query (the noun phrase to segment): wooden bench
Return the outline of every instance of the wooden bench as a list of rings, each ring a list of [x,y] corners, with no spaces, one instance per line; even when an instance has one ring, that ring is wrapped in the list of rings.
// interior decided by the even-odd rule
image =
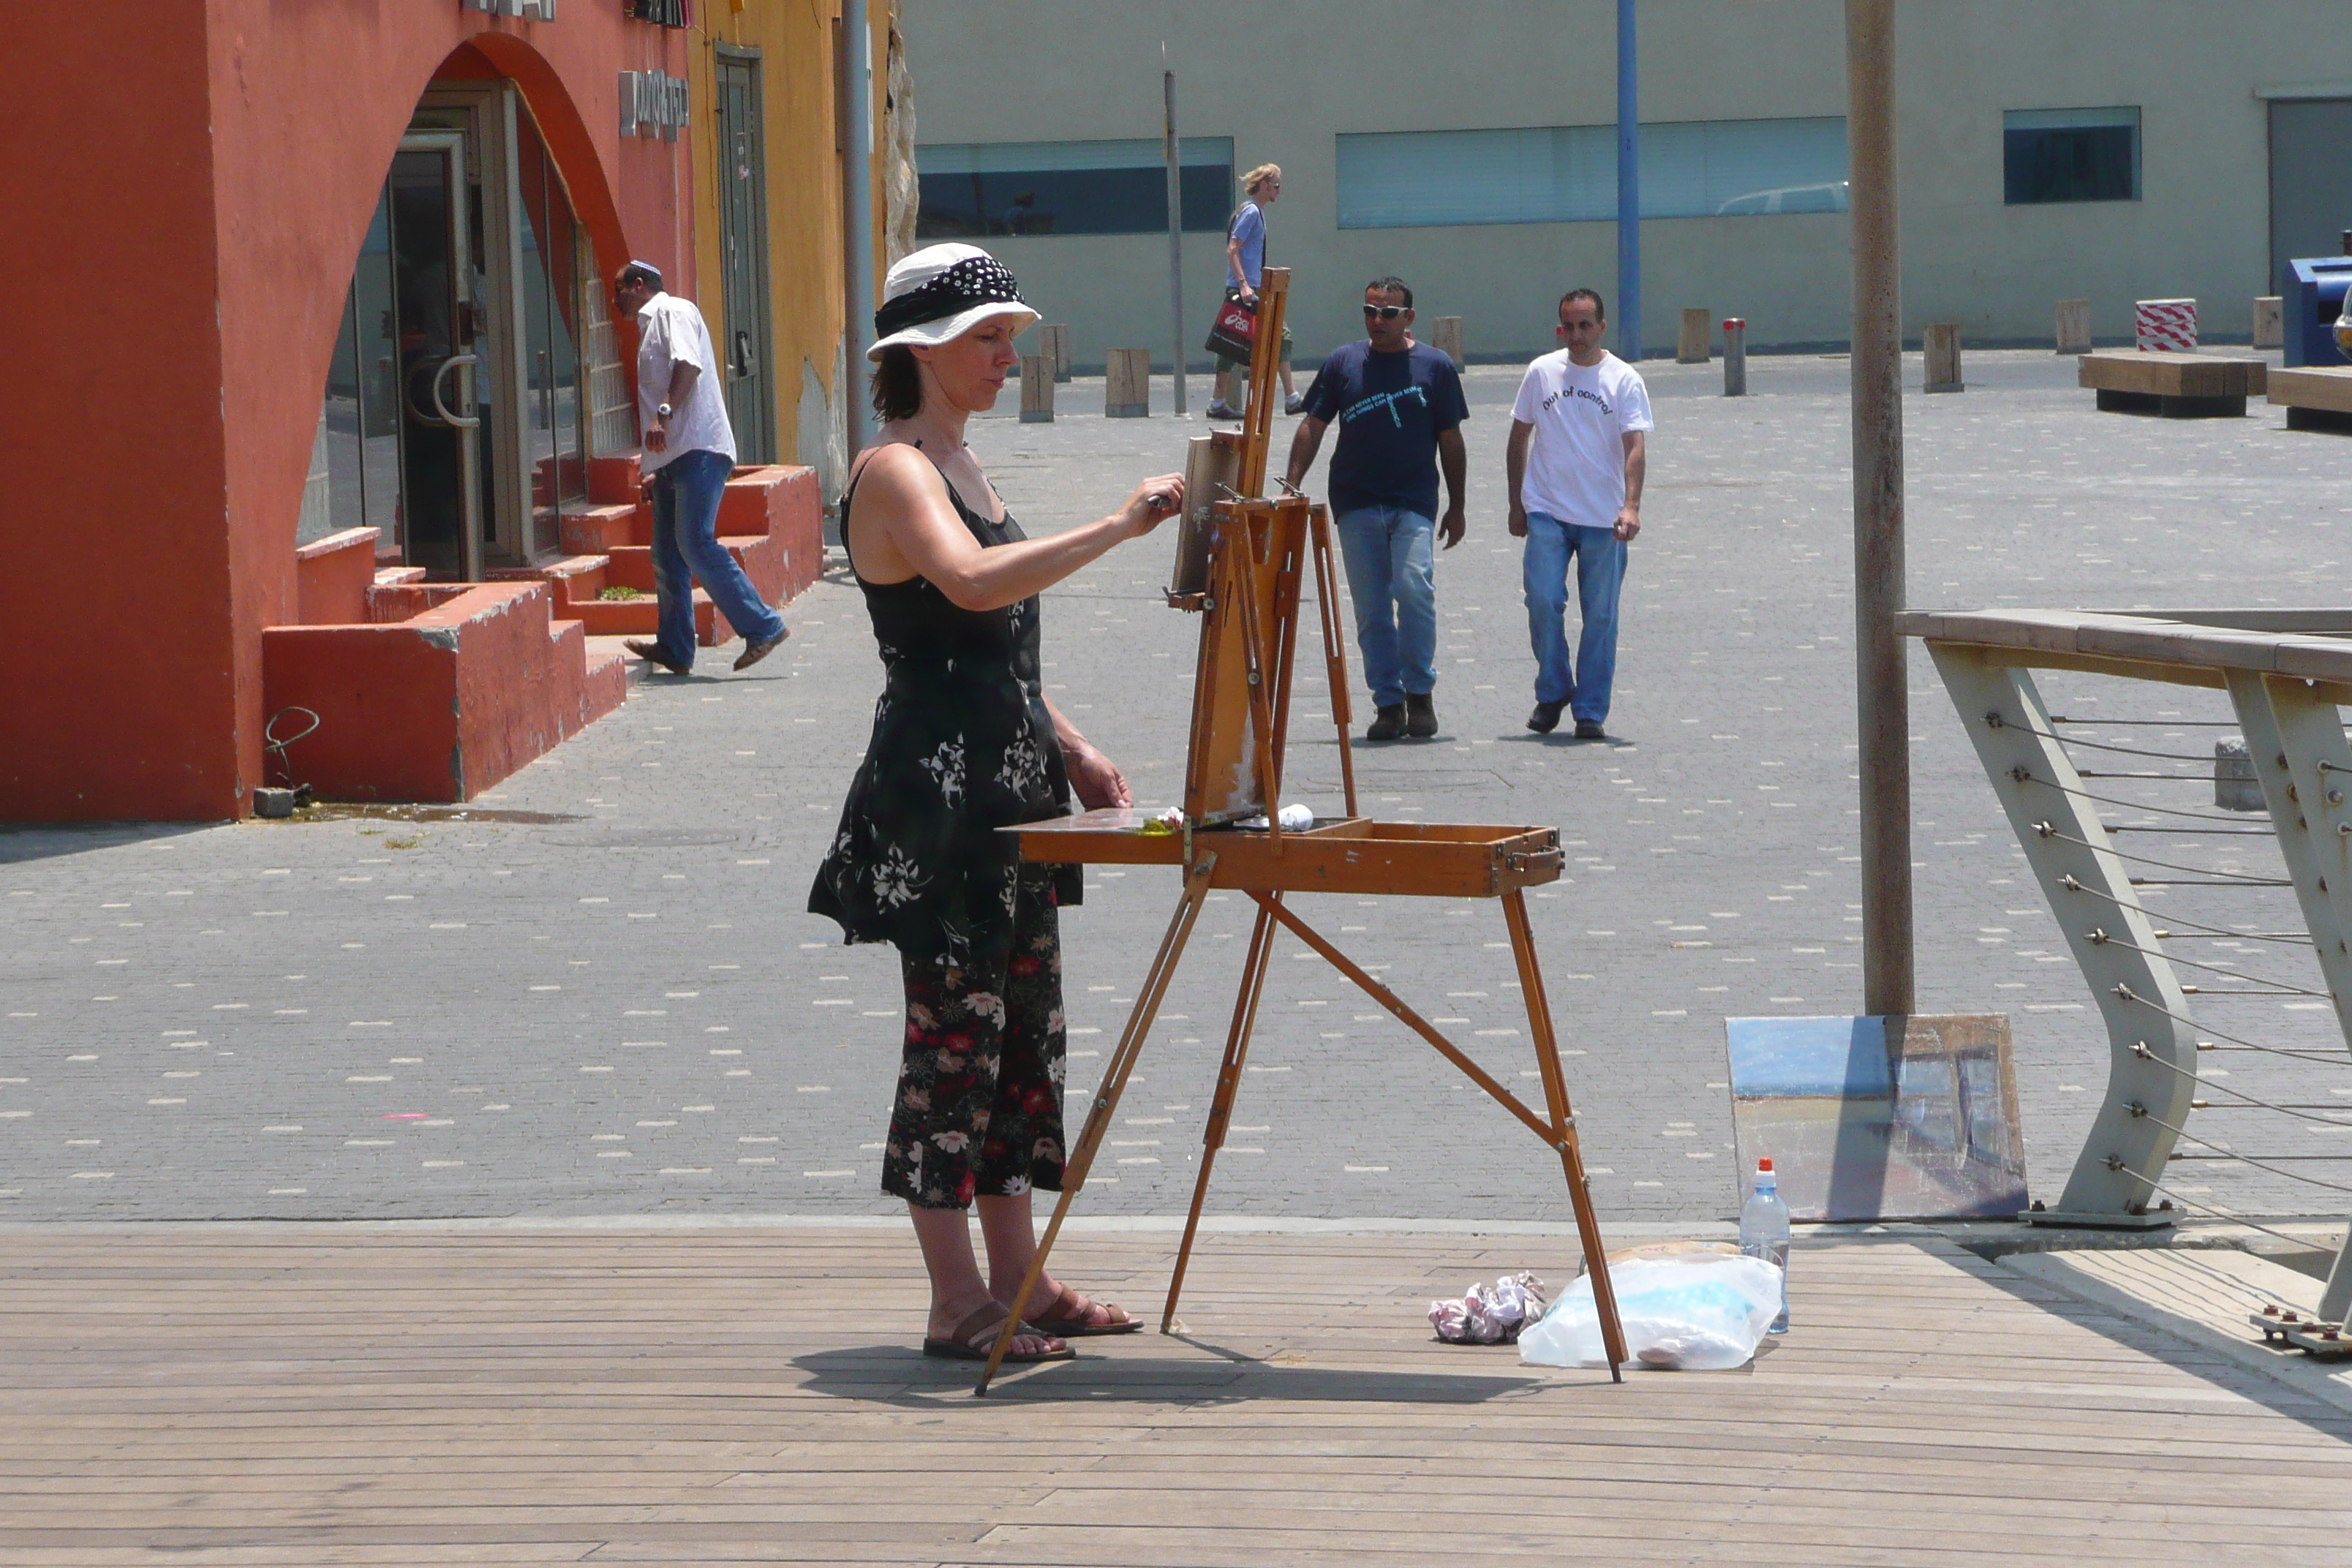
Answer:
[[[2078,385],[2096,390],[2096,406],[2103,411],[2153,414],[2174,418],[2244,416],[2248,396],[2263,395],[2267,385],[2267,365],[2263,360],[2187,353],[2115,350],[2088,353],[2078,359]]]
[[[2266,397],[2271,404],[2285,406],[2287,428],[2352,433],[2352,366],[2285,368],[2271,373]]]

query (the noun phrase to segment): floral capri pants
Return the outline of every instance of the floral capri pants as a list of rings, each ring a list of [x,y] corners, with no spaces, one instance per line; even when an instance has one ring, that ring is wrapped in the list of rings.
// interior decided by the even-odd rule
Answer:
[[[1065,1159],[1062,1107],[1066,1046],[1057,911],[1050,878],[1024,868],[1015,900],[1010,945],[961,970],[902,957],[907,1018],[902,1066],[886,1146],[882,1189],[921,1207],[965,1209],[976,1194],[1018,1196],[1034,1188],[1061,1190]]]

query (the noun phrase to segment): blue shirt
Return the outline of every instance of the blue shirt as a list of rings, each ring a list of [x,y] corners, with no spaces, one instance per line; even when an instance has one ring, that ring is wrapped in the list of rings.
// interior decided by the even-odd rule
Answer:
[[[1229,239],[1239,240],[1240,276],[1234,276],[1232,258],[1228,258],[1228,285],[1238,288],[1244,281],[1254,289],[1260,286],[1262,276],[1266,236],[1262,209],[1255,201],[1245,201],[1237,211],[1229,230]]]
[[[1328,357],[1305,397],[1304,414],[1339,427],[1328,478],[1330,504],[1336,513],[1372,506],[1401,507],[1434,520],[1438,511],[1437,437],[1458,427],[1469,412],[1458,375],[1447,355],[1419,342],[1400,353],[1374,353],[1368,340],[1342,345]]]

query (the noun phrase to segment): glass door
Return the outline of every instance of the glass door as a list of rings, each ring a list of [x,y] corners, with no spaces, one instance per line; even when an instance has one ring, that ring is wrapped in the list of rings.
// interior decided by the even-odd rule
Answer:
[[[476,385],[478,321],[481,293],[470,234],[466,137],[459,132],[433,131],[404,136],[387,181],[394,330],[397,345],[400,478],[399,534],[405,561],[441,579],[473,580],[479,576],[483,486]]]

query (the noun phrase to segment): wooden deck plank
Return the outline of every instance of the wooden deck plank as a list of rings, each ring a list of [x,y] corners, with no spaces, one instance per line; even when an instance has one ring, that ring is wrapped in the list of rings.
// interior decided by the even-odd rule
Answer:
[[[1509,1349],[1437,1346],[1421,1317],[1427,1298],[1518,1266],[1566,1283],[1576,1248],[1561,1237],[1209,1235],[1196,1256],[1183,1337],[1083,1342],[1084,1361],[1024,1373],[975,1402],[969,1370],[918,1356],[922,1286],[905,1237],[878,1227],[604,1231],[224,1226],[0,1234],[0,1565],[427,1563],[532,1562],[1414,1565],[1453,1554],[1605,1563],[1962,1563],[1996,1531],[2005,1559],[2032,1565],[2322,1560],[2351,1524],[2352,1419],[1933,1238],[1854,1238],[1801,1247],[1792,1277],[1798,1331],[1743,1373],[1632,1378],[1521,1367]],[[1172,1236],[1076,1233],[1056,1256],[1075,1279],[1145,1308],[1164,1282]],[[871,1303],[852,1328],[840,1300]]]

